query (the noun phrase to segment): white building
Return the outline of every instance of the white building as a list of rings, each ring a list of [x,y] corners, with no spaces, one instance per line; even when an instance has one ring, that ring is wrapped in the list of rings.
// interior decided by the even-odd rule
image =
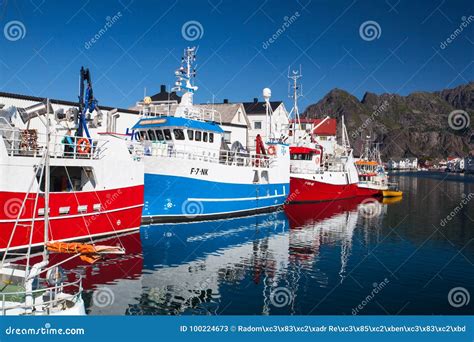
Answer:
[[[243,104],[246,113],[250,122],[247,145],[253,149],[255,148],[255,139],[259,133],[263,140],[266,141],[266,127],[267,123],[266,110],[266,106],[265,102],[258,101],[258,98],[254,98],[254,102],[244,102]],[[273,112],[271,119],[272,132],[274,133],[274,137],[278,138],[281,134],[286,132],[289,122],[288,113],[283,102],[281,101],[269,101]]]
[[[93,113],[90,119],[90,127],[91,133],[100,132],[112,132],[125,133],[128,127],[133,126],[138,119],[138,111],[107,106],[102,106],[99,104],[102,114]],[[51,106],[51,114],[53,127],[60,131],[74,128],[74,113],[78,107],[78,103],[70,101],[54,99],[49,99]],[[0,92],[0,109],[7,110],[10,108],[15,107],[21,111],[24,109],[31,109],[46,101],[46,98],[10,93]],[[13,125],[18,128],[23,128],[36,129],[40,132],[45,132],[45,127],[38,117],[32,117],[31,120],[26,120],[18,111],[12,118]]]
[[[392,170],[416,170],[418,167],[418,159],[414,157],[406,157],[408,158],[394,159],[390,159],[387,164],[387,169]]]

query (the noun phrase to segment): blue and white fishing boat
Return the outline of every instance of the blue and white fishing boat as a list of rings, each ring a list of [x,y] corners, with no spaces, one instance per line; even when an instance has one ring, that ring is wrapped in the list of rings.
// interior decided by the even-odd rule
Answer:
[[[195,59],[195,48],[186,48],[182,65],[175,73],[177,78],[175,90],[182,93],[181,103],[168,106],[168,112],[158,113],[146,109],[151,99],[145,99],[141,118],[132,129],[133,147],[142,150],[145,167],[145,201],[143,219],[145,223],[193,221],[250,215],[256,213],[274,210],[285,202],[289,192],[289,149],[287,145],[274,139],[264,144],[259,135],[257,139],[257,148],[253,153],[241,148],[230,148],[224,141],[224,131],[221,127],[220,116],[217,111],[193,105],[193,95],[198,88],[192,84],[196,73],[192,66]],[[265,94],[269,108],[269,89],[265,89]]]

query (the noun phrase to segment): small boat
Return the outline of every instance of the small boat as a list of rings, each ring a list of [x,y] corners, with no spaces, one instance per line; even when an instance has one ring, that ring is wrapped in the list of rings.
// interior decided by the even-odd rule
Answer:
[[[388,185],[388,189],[383,191],[383,197],[399,197],[403,196],[403,192],[399,190],[398,185],[397,183],[389,183]]]
[[[366,140],[365,149],[360,159],[355,162],[359,177],[357,192],[357,196],[375,196],[382,195],[383,191],[388,190],[388,175],[384,168],[383,164],[382,164],[379,151],[377,147],[373,149],[370,148],[369,135]]]
[[[291,163],[290,161],[290,195],[287,202],[294,203],[329,201],[356,197],[358,178],[357,171],[355,167],[351,149],[348,145],[347,132],[344,123],[344,119],[342,119],[342,131],[343,141],[342,145],[337,144],[335,140],[333,147],[329,151],[316,141],[316,139],[311,133],[311,142],[306,142],[303,138],[290,146]],[[328,120],[328,116],[321,124]]]

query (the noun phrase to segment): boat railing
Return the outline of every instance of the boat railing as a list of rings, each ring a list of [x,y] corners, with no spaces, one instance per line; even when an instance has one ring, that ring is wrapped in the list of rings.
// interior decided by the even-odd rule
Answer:
[[[270,168],[276,166],[276,158],[272,156],[260,155],[243,152],[226,150],[210,149],[186,145],[168,144],[164,142],[153,142],[147,141],[145,142],[131,142],[130,149],[136,155],[165,157],[172,158],[191,160],[201,161],[219,164],[246,167],[251,167]]]
[[[70,141],[63,136],[52,134],[49,149],[51,158],[86,159],[100,159],[104,156],[107,149],[107,140],[93,138],[91,139],[68,136]],[[0,128],[0,135],[3,139],[9,156],[34,157],[42,156],[46,146],[46,134],[38,133],[36,129]],[[80,147],[81,139],[83,144]]]
[[[294,173],[305,174],[321,174],[325,172],[346,172],[345,163],[335,162],[326,162],[318,167],[313,166],[315,165],[295,165],[290,163],[290,172]]]
[[[81,299],[81,295],[83,290],[82,283],[82,276],[77,279],[69,282],[62,282],[56,285],[49,285],[47,279],[41,278],[38,279],[38,288],[34,290],[28,291],[24,290],[11,292],[0,292],[1,303],[0,306],[0,316],[14,314],[49,315],[52,308],[64,308],[69,307],[68,302],[74,303]],[[26,304],[26,296],[31,296],[33,299],[33,304]],[[39,297],[43,297],[41,301],[35,302]],[[40,286],[44,284],[48,284],[48,286]],[[42,308],[42,310],[37,309]]]
[[[179,103],[176,101],[153,101],[148,104],[142,101],[136,103],[139,108],[140,115],[144,117],[151,117],[174,116]],[[185,111],[184,117],[188,119],[203,121],[215,122],[222,125],[222,121],[220,112],[214,109],[207,106],[192,106]]]

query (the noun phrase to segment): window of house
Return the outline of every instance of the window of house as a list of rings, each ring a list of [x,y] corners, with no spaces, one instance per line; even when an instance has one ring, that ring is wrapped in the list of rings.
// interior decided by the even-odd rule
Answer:
[[[174,129],[173,131],[175,139],[176,140],[183,140],[185,139],[183,130],[181,129]]]
[[[200,131],[195,131],[195,141],[201,141],[202,132]]]
[[[254,122],[254,129],[262,129],[262,123],[261,121],[258,121]]]
[[[163,132],[164,132],[164,136],[166,140],[172,140],[171,133],[170,129],[164,129]]]
[[[189,130],[187,130],[188,138],[190,141],[194,140],[194,131],[192,130],[187,129]]]
[[[209,142],[212,143],[214,142],[214,133],[209,133]]]
[[[226,143],[230,143],[231,141],[231,132],[229,131],[225,131],[224,134],[224,140]]]
[[[208,140],[208,132],[203,132],[203,142],[207,142]]]
[[[157,130],[155,131],[157,138],[158,141],[162,141],[164,140],[164,136],[162,130]]]

